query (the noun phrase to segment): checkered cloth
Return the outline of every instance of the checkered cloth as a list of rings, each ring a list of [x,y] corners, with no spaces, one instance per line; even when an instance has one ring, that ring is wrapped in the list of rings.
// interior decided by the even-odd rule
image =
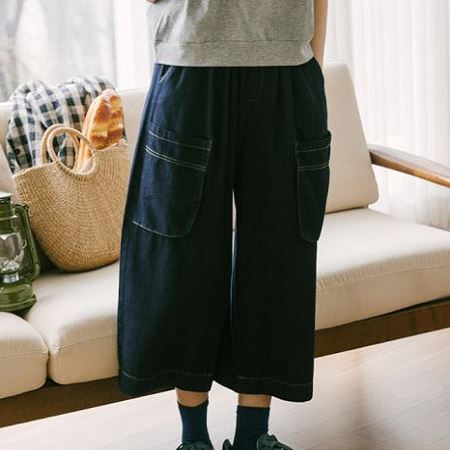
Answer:
[[[81,131],[84,118],[91,103],[104,89],[113,88],[112,84],[106,79],[98,76],[88,76],[84,77],[71,77],[64,82],[51,87],[38,79],[20,84],[7,100],[13,102],[12,112],[8,124],[8,129],[6,137],[6,153],[10,168],[13,174],[22,169],[41,164],[40,143],[45,130],[53,124],[58,123],[73,127]],[[58,156],[68,167],[72,168],[75,160],[75,151],[73,142],[67,133],[54,138],[53,146]],[[51,162],[50,156],[47,161]]]

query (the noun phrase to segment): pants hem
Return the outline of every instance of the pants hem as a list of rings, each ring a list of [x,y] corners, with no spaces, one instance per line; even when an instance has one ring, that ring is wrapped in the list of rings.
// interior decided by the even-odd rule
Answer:
[[[297,384],[286,383],[278,380],[261,377],[245,377],[234,373],[229,367],[219,366],[217,371],[214,375],[208,374],[189,373],[184,371],[168,370],[159,373],[148,378],[141,378],[132,376],[121,369],[119,370],[118,381],[119,387],[124,394],[131,396],[139,396],[165,392],[177,388],[197,392],[210,392],[213,380],[225,387],[230,389],[237,393],[270,395],[286,401],[297,402],[305,402],[311,400],[313,396],[313,382]]]
[[[238,393],[251,394],[261,394],[270,395],[286,401],[297,402],[305,402],[311,400],[313,396],[313,381],[305,383],[293,384],[284,382],[270,378],[260,377],[244,377],[233,372],[231,368],[220,365],[214,379],[220,384]]]
[[[123,393],[132,396],[139,396],[168,391],[177,388],[191,391],[202,392],[206,392],[210,390],[212,385],[212,376],[207,374],[201,374],[172,370],[167,370],[148,378],[143,378],[135,377],[129,374],[122,369],[119,369],[118,381],[119,387]]]

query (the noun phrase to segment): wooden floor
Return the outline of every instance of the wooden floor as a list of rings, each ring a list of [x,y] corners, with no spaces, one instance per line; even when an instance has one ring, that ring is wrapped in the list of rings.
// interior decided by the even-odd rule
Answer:
[[[337,449],[354,450],[450,450],[450,328],[441,330],[319,358],[315,362],[315,388],[313,400],[303,403],[286,402],[273,398],[269,431],[294,449],[332,450]],[[117,450],[174,450],[179,443],[181,428],[173,391],[162,393],[78,412],[0,429],[0,449]],[[221,450],[221,444],[226,437],[233,437],[237,394],[215,383],[211,392],[208,420],[209,428],[216,450]]]

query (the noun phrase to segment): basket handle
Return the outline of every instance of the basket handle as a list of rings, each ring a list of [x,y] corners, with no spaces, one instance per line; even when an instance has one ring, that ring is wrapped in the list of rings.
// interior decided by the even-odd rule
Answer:
[[[47,128],[41,140],[41,163],[44,164],[48,163],[48,161],[46,151],[48,138],[51,131],[57,128],[64,126],[63,124],[59,123],[54,123],[56,124],[52,124],[49,128]],[[74,138],[71,134],[70,136],[74,144],[76,153],[78,150],[78,141],[74,139]]]
[[[75,146],[75,158],[78,152],[79,146],[78,142],[75,137],[76,136],[81,139],[85,141],[93,156],[97,150],[90,140],[84,135],[76,129],[72,127],[66,126],[62,124],[53,124],[46,130],[42,139],[41,144],[41,159],[43,163],[47,163],[47,158],[45,150],[47,150],[53,162],[59,159],[53,147],[53,140],[57,135],[65,133],[69,134]]]

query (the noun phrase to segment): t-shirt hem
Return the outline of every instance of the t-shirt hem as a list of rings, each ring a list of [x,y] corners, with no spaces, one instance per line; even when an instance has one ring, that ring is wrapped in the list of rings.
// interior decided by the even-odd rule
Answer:
[[[292,40],[280,41],[218,41],[191,43],[160,41],[156,40],[151,42],[154,54],[154,63],[185,66],[264,66],[299,65],[308,62],[314,55],[310,42],[304,42]]]

